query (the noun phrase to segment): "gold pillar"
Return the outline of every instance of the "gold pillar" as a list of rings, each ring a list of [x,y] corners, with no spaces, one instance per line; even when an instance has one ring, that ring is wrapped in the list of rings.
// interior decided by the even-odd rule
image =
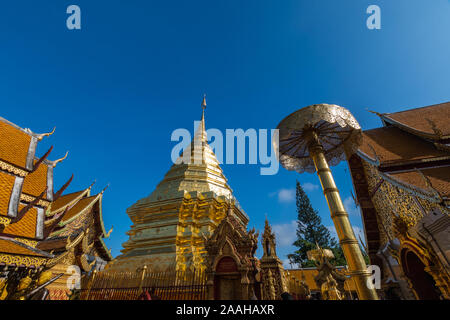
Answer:
[[[341,199],[330,169],[324,154],[323,148],[315,132],[311,130],[305,134],[308,142],[308,150],[313,161],[321,183],[338,237],[345,257],[349,267],[349,273],[355,282],[359,300],[378,300],[377,294],[374,288],[368,288],[368,284],[370,273],[367,269],[366,264],[350,223],[348,216]]]

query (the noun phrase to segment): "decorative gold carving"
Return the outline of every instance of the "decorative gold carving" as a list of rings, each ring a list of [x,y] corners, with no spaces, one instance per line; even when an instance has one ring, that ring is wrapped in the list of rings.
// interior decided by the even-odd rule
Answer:
[[[21,201],[30,203],[30,202],[34,201],[36,197],[35,197],[21,193],[20,198]],[[50,202],[46,200],[39,200],[39,202],[35,205],[46,208],[47,207],[50,205]]]
[[[373,195],[372,200],[377,213],[377,218],[381,226],[380,235],[381,241],[384,245],[390,240],[396,238],[396,234],[394,218],[397,217],[404,221],[408,228],[414,227],[419,220],[423,218],[425,212],[430,212],[437,208],[446,211],[440,204],[422,197],[418,196],[413,191],[409,192],[404,188],[394,185],[388,180],[381,184]],[[369,187],[369,190],[374,190],[376,185],[380,182],[382,178],[376,167],[363,161],[363,164]]]
[[[2,226],[6,227],[10,224],[11,220],[11,218],[3,216],[0,216],[0,225],[4,225]]]
[[[394,184],[394,181],[386,180],[376,191],[373,195],[372,200],[377,213],[377,218],[380,228],[379,232],[380,234],[381,246],[385,246],[390,240],[397,238],[400,240],[400,249],[397,251],[390,250],[392,256],[402,265],[402,261],[400,253],[404,250],[411,250],[420,258],[425,266],[425,271],[430,274],[441,291],[444,297],[449,297],[450,287],[450,279],[446,270],[434,253],[431,245],[413,236],[414,228],[427,212],[431,212],[435,210],[439,210],[448,214],[448,210],[433,198],[425,196],[407,188]],[[383,177],[373,165],[363,162],[365,172],[370,191],[375,187]],[[414,292],[411,281],[405,277],[409,284],[411,291]]]
[[[14,174],[19,176],[24,177],[28,174],[28,171],[18,168],[10,164],[0,160],[0,169]]]
[[[34,248],[35,248],[38,242],[39,241],[25,239],[23,238],[15,238],[13,239],[19,242],[23,243]]]
[[[46,258],[27,256],[10,255],[6,254],[0,254],[0,263],[6,263],[4,264],[10,265],[14,264],[18,266],[22,265],[26,267],[30,267],[33,266],[38,267],[44,264],[48,259]]]

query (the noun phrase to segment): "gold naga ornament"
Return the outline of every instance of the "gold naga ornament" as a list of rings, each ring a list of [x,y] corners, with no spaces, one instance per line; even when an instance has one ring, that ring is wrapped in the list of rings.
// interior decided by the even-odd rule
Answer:
[[[316,104],[301,109],[284,118],[278,125],[279,133],[279,139],[273,141],[275,149],[279,156],[279,160],[284,168],[301,173],[305,172],[313,173],[317,171],[331,214],[344,255],[349,266],[349,273],[355,282],[359,299],[364,300],[378,300],[377,294],[374,288],[369,285],[370,275],[365,262],[357,240],[355,236],[346,211],[333,178],[329,165],[336,165],[350,155],[356,152],[362,140],[361,128],[356,120],[348,110],[340,106],[327,104]]]

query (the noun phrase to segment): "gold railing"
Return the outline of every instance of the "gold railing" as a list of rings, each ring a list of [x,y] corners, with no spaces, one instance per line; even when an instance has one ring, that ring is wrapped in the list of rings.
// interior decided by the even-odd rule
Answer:
[[[170,270],[162,272],[151,272],[144,268],[141,272],[94,272],[86,276],[81,279],[81,288],[80,300],[134,300],[141,299],[143,295],[149,294],[152,299],[171,300],[204,300],[207,298],[206,281],[206,274],[200,270],[188,271],[176,271]]]

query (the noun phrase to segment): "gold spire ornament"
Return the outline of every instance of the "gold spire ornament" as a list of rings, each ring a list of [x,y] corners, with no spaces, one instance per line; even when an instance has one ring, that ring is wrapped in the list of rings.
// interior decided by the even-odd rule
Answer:
[[[205,109],[207,105],[206,102],[206,94],[204,94],[203,99],[201,106],[202,106],[203,110]]]
[[[339,193],[333,178],[329,165],[336,165],[341,161],[346,159],[346,155],[351,155],[356,151],[362,140],[361,128],[356,120],[348,110],[340,106],[327,104],[316,104],[301,109],[284,118],[278,125],[279,133],[279,141],[274,141],[274,147],[279,156],[279,160],[284,168],[302,173],[306,171],[311,173],[317,172],[325,195],[343,252],[349,267],[350,273],[355,282],[359,300],[378,300],[377,294],[373,286],[368,286],[370,273],[367,269],[366,264]]]

